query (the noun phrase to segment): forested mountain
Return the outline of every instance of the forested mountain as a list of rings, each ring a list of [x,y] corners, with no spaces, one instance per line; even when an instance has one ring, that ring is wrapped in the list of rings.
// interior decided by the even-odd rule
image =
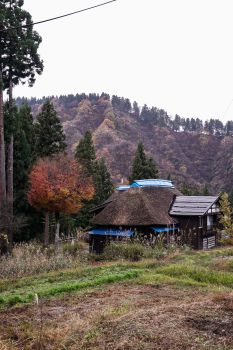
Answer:
[[[182,118],[177,115],[173,118],[168,115],[166,111],[154,107],[150,108],[145,105],[140,109],[136,101],[131,104],[129,99],[116,96],[111,97],[104,93],[100,95],[92,93],[88,95],[84,94],[70,95],[51,98],[62,122],[66,137],[66,141],[70,150],[74,151],[76,145],[87,130],[92,131],[94,141],[97,151],[97,155],[105,157],[109,169],[115,182],[120,182],[122,178],[127,182],[132,162],[138,142],[142,141],[148,156],[152,157],[157,164],[160,171],[160,176],[164,178],[170,176],[177,185],[187,184],[200,190],[207,186],[211,193],[216,193],[223,189],[232,191],[233,165],[233,122],[228,122],[224,125],[219,119],[211,119],[203,123],[199,118]],[[29,100],[22,98],[16,100],[17,105],[27,102],[31,106],[34,116],[40,112],[42,104],[46,101],[47,97],[40,99],[33,98]]]

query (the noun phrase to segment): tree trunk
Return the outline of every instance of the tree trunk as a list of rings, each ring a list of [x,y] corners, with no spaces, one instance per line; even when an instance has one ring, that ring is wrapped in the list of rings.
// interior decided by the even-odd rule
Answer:
[[[14,144],[13,137],[13,130],[11,130],[10,139],[8,147],[7,168],[7,202],[9,226],[8,231],[8,237],[10,245],[11,246],[12,246],[13,240],[13,142]],[[9,85],[9,110],[11,123],[13,124],[13,87],[12,80],[10,80]]]
[[[45,215],[45,224],[44,239],[44,245],[46,248],[49,244],[49,212],[46,212]]]
[[[5,150],[4,131],[4,124],[3,105],[3,88],[2,73],[0,70],[0,209],[5,204],[6,198],[6,182],[5,163]]]
[[[61,254],[62,252],[62,248],[60,238],[60,217],[59,213],[55,213],[56,223],[55,241],[55,249],[57,253],[57,254]]]

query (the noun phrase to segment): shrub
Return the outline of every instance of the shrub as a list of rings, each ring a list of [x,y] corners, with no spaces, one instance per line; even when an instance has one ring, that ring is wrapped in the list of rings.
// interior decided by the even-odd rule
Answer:
[[[86,247],[85,243],[80,241],[78,241],[73,243],[66,243],[63,245],[63,249],[64,253],[65,253],[69,254],[73,256],[77,256],[80,252],[80,251],[84,251]]]
[[[105,247],[104,254],[104,258],[108,260],[112,260],[125,259],[132,261],[136,261],[140,260],[143,256],[146,248],[141,244],[137,243],[125,243],[127,244],[121,243],[117,243],[111,242],[110,244]]]
[[[233,246],[233,237],[226,237],[228,238],[224,238],[220,240],[220,243],[224,246]]]
[[[138,261],[142,258],[153,258],[159,260],[164,258],[169,255],[173,254],[177,250],[177,246],[165,246],[162,241],[158,241],[156,245],[152,246],[149,246],[139,242],[136,239],[136,241],[124,243],[112,242],[105,247],[103,254],[101,254],[98,260],[113,260],[124,259],[132,261]]]

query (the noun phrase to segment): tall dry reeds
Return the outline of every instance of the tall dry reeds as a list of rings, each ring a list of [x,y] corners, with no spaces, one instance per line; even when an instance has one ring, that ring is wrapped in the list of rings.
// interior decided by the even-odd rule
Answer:
[[[26,276],[35,275],[41,273],[52,271],[80,266],[80,262],[85,259],[85,251],[83,250],[84,246],[80,243],[75,251],[75,249],[73,245],[70,251],[67,246],[67,244],[62,254],[56,254],[53,246],[47,248],[43,248],[40,244],[34,243],[25,243],[23,244],[18,244],[14,246],[11,256],[5,256],[0,258],[0,278],[17,278]]]

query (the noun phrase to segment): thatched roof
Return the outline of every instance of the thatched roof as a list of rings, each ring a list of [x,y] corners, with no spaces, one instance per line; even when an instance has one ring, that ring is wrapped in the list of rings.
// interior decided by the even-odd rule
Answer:
[[[103,210],[92,219],[92,224],[106,226],[139,226],[162,225],[170,225],[176,223],[176,219],[169,216],[169,210],[175,195],[182,195],[179,191],[174,188],[147,187],[149,188],[132,188],[118,195],[113,196],[112,200],[107,204]]]

